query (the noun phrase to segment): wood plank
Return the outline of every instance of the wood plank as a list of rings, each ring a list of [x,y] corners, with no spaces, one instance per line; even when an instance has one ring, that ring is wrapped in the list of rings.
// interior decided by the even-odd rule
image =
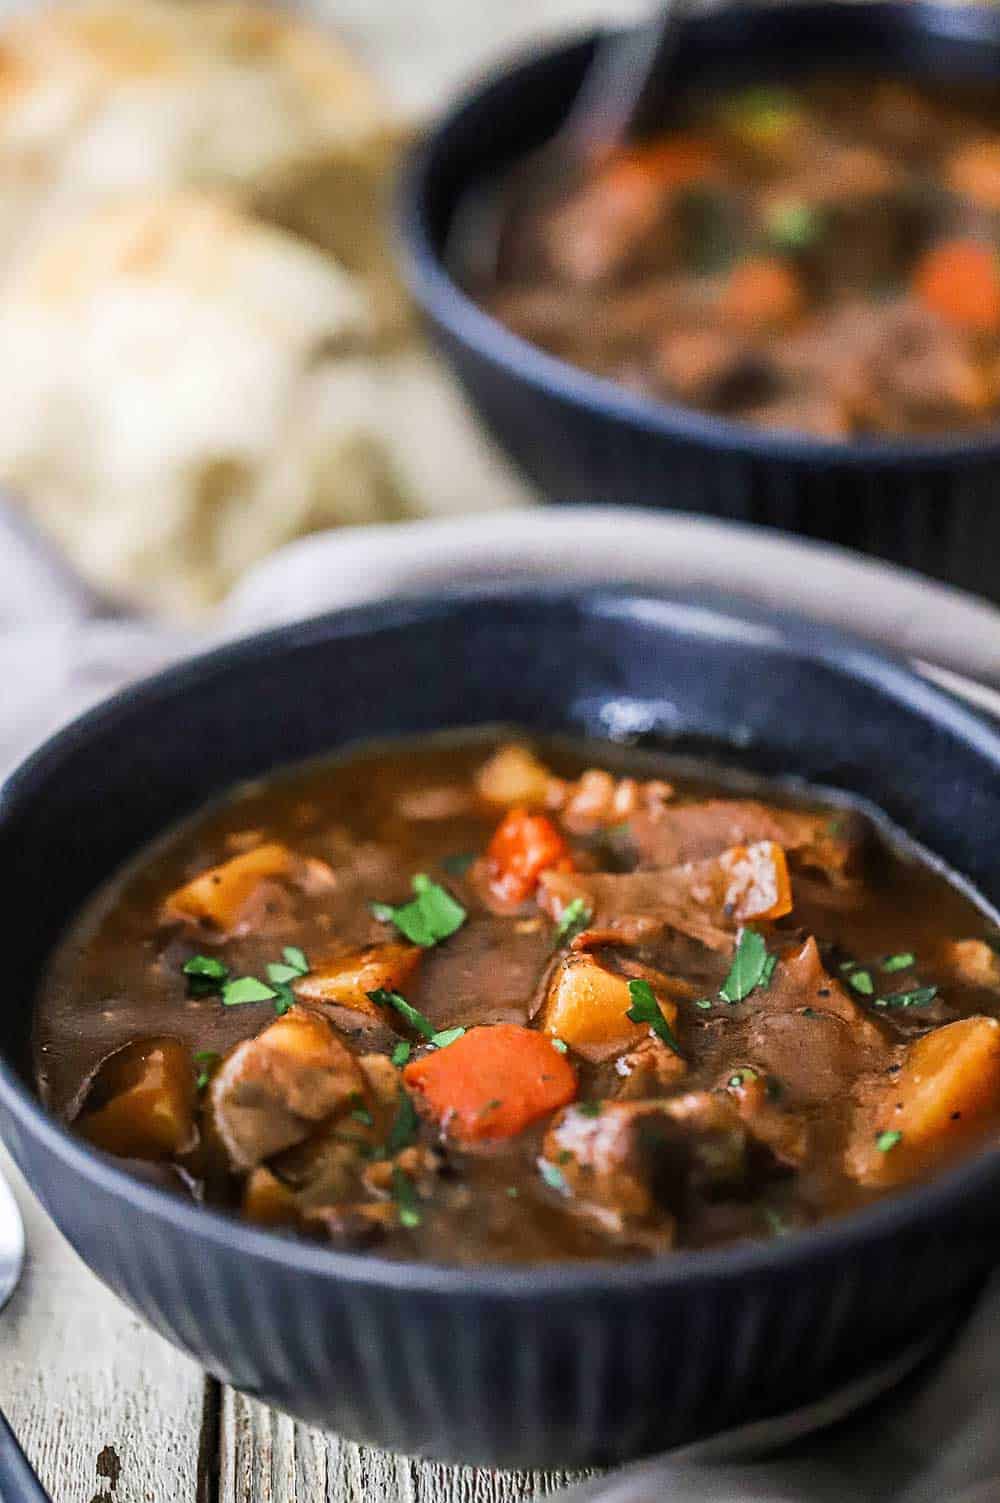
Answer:
[[[297,1422],[231,1390],[224,1390],[222,1404],[219,1503],[525,1503],[548,1496],[584,1476],[576,1473],[503,1472],[422,1462],[356,1445]]]
[[[26,1223],[28,1261],[18,1291],[0,1318],[0,1403],[55,1503],[194,1503],[198,1495],[199,1449],[207,1381],[198,1367],[148,1328],[88,1271],[31,1195],[1,1146],[0,1169],[13,1189]]]

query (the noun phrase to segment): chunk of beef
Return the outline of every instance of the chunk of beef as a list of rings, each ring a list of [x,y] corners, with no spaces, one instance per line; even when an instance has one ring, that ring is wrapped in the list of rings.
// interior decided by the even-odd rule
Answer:
[[[769,1148],[779,1162],[790,1167],[799,1167],[807,1157],[809,1133],[805,1117],[785,1105],[787,1094],[784,1085],[755,1066],[739,1066],[729,1070],[720,1085],[735,1103],[740,1116],[755,1139]]]
[[[792,1104],[821,1103],[844,1091],[844,1085],[868,1070],[884,1068],[892,1059],[892,1048],[882,1028],[825,970],[814,938],[809,938],[799,949],[779,959],[770,987],[755,990],[747,1006],[751,1016],[747,1053],[781,1083]]]
[[[544,1142],[544,1159],[557,1167],[580,1212],[627,1245],[658,1251],[671,1246],[677,1227],[702,1201],[746,1194],[777,1169],[770,1154],[753,1143],[732,1103],[723,1094],[694,1091],[659,1101],[604,1102],[597,1114],[577,1106],[568,1107],[554,1122]]]
[[[616,1100],[629,1101],[648,1099],[676,1087],[687,1072],[687,1062],[656,1035],[649,1035],[633,1048],[620,1055],[614,1064],[620,1083],[614,1093]]]
[[[519,920],[492,914],[476,913],[474,923],[467,924],[442,943],[426,951],[406,997],[441,1028],[478,1023],[525,1023],[541,977],[553,955],[551,929],[539,914]]]
[[[841,881],[854,871],[863,838],[863,825],[859,817],[846,814],[807,813],[767,805],[755,800],[711,799],[695,803],[672,804],[638,813],[629,821],[641,868],[672,867],[713,857],[729,848],[770,841],[782,847],[794,863],[823,871],[832,881]]]
[[[363,1090],[363,1077],[357,1061],[323,1018],[297,1007],[231,1051],[213,1077],[208,1092],[211,1127],[236,1169],[248,1169],[310,1136],[318,1124],[343,1109]]]
[[[735,927],[747,921],[780,917],[791,909],[791,891],[783,850],[767,841],[749,847],[739,846],[710,859],[668,869],[622,873],[545,873],[540,884],[538,903],[557,920],[570,904],[579,900],[590,913],[588,928],[573,941],[577,949],[590,948],[596,943],[641,944],[668,927],[695,939],[710,949],[727,952],[732,946]]]

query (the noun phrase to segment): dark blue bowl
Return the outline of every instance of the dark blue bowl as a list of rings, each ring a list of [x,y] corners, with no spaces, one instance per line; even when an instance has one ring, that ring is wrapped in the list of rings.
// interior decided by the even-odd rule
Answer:
[[[1000,1151],[985,1152],[927,1186],[785,1240],[615,1266],[453,1269],[337,1252],[252,1227],[135,1180],[59,1126],[33,1095],[29,1059],[32,1003],[53,945],[89,893],[154,836],[233,783],[362,738],[500,721],[600,735],[626,735],[766,773],[791,773],[872,799],[996,903],[1000,898],[1000,734],[948,696],[857,643],[801,622],[700,600],[571,587],[479,594],[338,613],[214,652],[129,690],[60,733],[10,778],[0,795],[0,866],[7,874],[3,912],[4,1004],[0,1011],[0,1131],[35,1192],[85,1262],[142,1316],[216,1375],[309,1421],[394,1449],[487,1464],[568,1466],[624,1460],[809,1402],[905,1349],[963,1304],[1000,1247]]]
[[[1000,575],[993,562],[1000,552],[1000,429],[970,437],[850,443],[773,432],[644,397],[567,364],[513,335],[471,301],[448,272],[443,255],[455,209],[470,186],[491,179],[550,135],[565,113],[593,50],[592,37],[529,56],[491,78],[460,100],[416,150],[404,175],[400,203],[401,249],[408,282],[443,352],[493,435],[537,487],[555,501],[615,502],[698,512],[775,527],[891,559],[1000,601]],[[685,20],[673,71],[679,83],[697,78],[707,83],[783,78],[820,66],[880,67],[918,77],[1000,78],[1000,22],[987,7],[902,4],[810,3],[715,11]]]

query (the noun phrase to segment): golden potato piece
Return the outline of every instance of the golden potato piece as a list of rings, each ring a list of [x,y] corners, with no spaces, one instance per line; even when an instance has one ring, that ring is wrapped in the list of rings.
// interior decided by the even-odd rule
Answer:
[[[97,1072],[76,1125],[81,1134],[95,1146],[120,1157],[154,1160],[168,1159],[193,1147],[195,1138],[194,1117],[196,1096],[194,1071],[189,1052],[179,1041],[169,1038],[140,1039],[117,1051],[104,1061]]]
[[[542,1015],[542,1028],[548,1034],[562,1039],[574,1050],[592,1061],[601,1061],[633,1048],[650,1035],[649,1025],[632,1021],[626,1014],[633,1005],[627,978],[603,967],[590,953],[569,954],[559,964],[551,981]],[[657,1000],[664,1018],[673,1027],[678,1009],[670,1002],[658,996]]]
[[[969,939],[952,942],[947,948],[946,961],[958,981],[971,986],[1000,989],[1000,955],[984,940]]]
[[[548,770],[528,747],[518,744],[509,744],[499,748],[480,769],[476,777],[476,785],[479,795],[488,802],[503,807],[545,807],[552,777]]]
[[[231,932],[238,923],[241,910],[263,880],[289,877],[296,866],[296,859],[285,845],[270,841],[208,869],[168,896],[164,905],[164,916],[167,921],[186,920],[207,923],[224,933]]]
[[[420,963],[421,951],[419,946],[386,942],[315,964],[308,974],[293,984],[293,990],[300,999],[312,1003],[338,1005],[379,1017],[379,1011],[368,997],[368,993],[378,990],[401,991]]]
[[[908,1046],[901,1069],[887,1084],[872,1114],[863,1113],[847,1155],[848,1171],[865,1183],[888,1183],[911,1177],[953,1147],[963,1146],[973,1130],[992,1114],[1000,1113],[1000,1022],[990,1017],[974,1016],[937,1028]]]
[[[294,1193],[267,1168],[259,1167],[251,1173],[246,1182],[242,1203],[242,1213],[249,1220],[259,1225],[276,1227],[297,1225],[300,1220],[300,1213]]]
[[[207,1091],[213,1128],[235,1168],[248,1169],[311,1135],[316,1125],[346,1107],[354,1097],[363,1094],[364,1080],[356,1059],[321,1016],[296,1008],[271,1023],[262,1033],[234,1047],[216,1072]]]

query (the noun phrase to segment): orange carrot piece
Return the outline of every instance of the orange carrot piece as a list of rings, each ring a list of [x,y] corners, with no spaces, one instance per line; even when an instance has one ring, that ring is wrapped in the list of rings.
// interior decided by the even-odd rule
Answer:
[[[615,154],[599,169],[598,180],[603,186],[628,198],[652,189],[661,194],[665,190],[682,187],[715,174],[719,164],[718,154],[711,142],[697,136],[675,135],[662,140],[636,146]]]
[[[574,1068],[545,1035],[514,1023],[474,1027],[455,1042],[407,1065],[402,1074],[407,1086],[420,1094],[429,1112],[455,1136],[469,1142],[508,1139],[573,1100],[578,1087]]]
[[[939,242],[928,250],[918,264],[913,275],[913,291],[923,304],[953,326],[973,332],[992,333],[1000,329],[1000,267],[996,253],[992,247],[977,240],[956,238]]]
[[[510,811],[498,827],[486,851],[486,866],[491,889],[500,900],[514,904],[524,902],[533,895],[543,872],[552,869],[571,872],[573,865],[567,844],[553,823],[545,816],[519,808]]]
[[[742,329],[750,331],[780,326],[792,322],[805,310],[806,296],[800,280],[792,266],[777,258],[757,257],[744,261],[734,268],[723,291],[721,309],[723,316]]]
[[[725,907],[741,924],[755,919],[773,920],[788,914],[793,906],[792,888],[784,849],[775,842],[761,841],[748,846],[736,846],[721,854],[718,861],[726,877]]]

